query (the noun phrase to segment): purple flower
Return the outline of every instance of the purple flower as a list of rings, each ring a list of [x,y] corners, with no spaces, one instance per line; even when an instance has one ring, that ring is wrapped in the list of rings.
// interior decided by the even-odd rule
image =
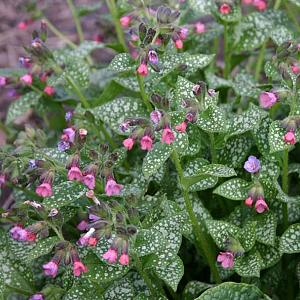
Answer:
[[[52,261],[49,262],[43,265],[44,273],[46,276],[50,276],[54,278],[57,274],[58,270],[58,264],[56,262]]]
[[[38,293],[33,295],[28,299],[31,300],[44,300],[44,297],[42,293]]]
[[[244,169],[250,173],[256,173],[260,170],[261,166],[260,165],[260,161],[254,156],[249,156],[247,161],[246,161],[244,165]]]
[[[34,159],[30,159],[29,162],[29,168],[32,169],[36,168],[37,167],[36,160]]]
[[[89,219],[91,222],[95,222],[101,219],[100,217],[94,214],[89,214]]]
[[[65,141],[60,141],[57,146],[59,151],[63,152],[64,151],[68,150],[70,147],[70,143]]]
[[[159,63],[158,62],[158,56],[156,51],[152,50],[151,49],[148,53],[148,58],[150,63],[155,64]]]
[[[67,111],[65,115],[65,119],[68,123],[71,119],[73,114],[71,114],[73,113],[69,111],[68,112]]]
[[[0,76],[0,87],[1,87],[5,86],[7,81],[6,82],[6,77],[2,76]]]
[[[234,263],[234,254],[232,252],[226,251],[228,252],[220,252],[217,258],[217,260],[220,264],[221,262],[222,267],[226,269],[229,268],[231,269],[233,267]]]
[[[155,110],[150,113],[150,117],[151,119],[154,124],[158,124],[160,122],[162,115],[160,111],[159,110]]]
[[[120,127],[120,131],[125,132],[127,131],[130,125],[129,126],[129,122],[123,122],[122,124],[121,122],[119,129]]]

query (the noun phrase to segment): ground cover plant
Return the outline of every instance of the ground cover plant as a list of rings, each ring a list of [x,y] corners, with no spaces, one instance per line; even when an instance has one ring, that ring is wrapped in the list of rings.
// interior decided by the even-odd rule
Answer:
[[[300,150],[298,141],[300,137],[300,72],[299,1],[235,0],[137,1],[110,0],[80,7],[71,0],[67,0],[78,35],[78,43],[74,43],[47,19],[34,1],[23,3],[28,11],[28,19],[19,23],[19,29],[26,29],[29,22],[35,22],[35,29],[19,60],[20,67],[0,70],[0,85],[2,89],[14,89],[15,100],[10,104],[5,122],[1,127],[7,133],[8,141],[0,150],[0,187],[11,189],[15,201],[9,208],[1,210],[0,246],[0,299],[94,299],[185,299],[299,299],[300,263]],[[84,39],[81,18],[98,12],[109,29],[106,36],[90,41]],[[47,42],[48,32],[60,36],[66,47],[52,49]],[[113,51],[114,56],[108,64],[94,56],[106,49]],[[32,113],[30,122],[19,121],[30,109]]]

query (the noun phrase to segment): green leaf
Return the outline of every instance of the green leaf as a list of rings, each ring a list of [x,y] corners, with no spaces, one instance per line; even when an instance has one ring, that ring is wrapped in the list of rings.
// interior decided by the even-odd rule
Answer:
[[[280,240],[280,244],[279,248],[281,253],[299,253],[300,251],[300,223],[296,224],[294,224],[289,227],[288,228],[281,237]]]
[[[37,242],[32,250],[30,250],[28,254],[23,258],[26,260],[33,260],[50,252],[54,246],[59,240],[57,237],[49,237],[38,241]]]
[[[31,108],[37,106],[40,98],[41,98],[41,95],[36,93],[37,92],[28,92],[14,102],[10,105],[7,113],[6,122],[8,124],[14,121],[25,113]]]
[[[241,244],[246,252],[253,248],[254,245],[256,240],[256,222],[250,222],[252,221],[248,222],[247,222],[244,227],[240,230],[239,240],[241,243]]]
[[[288,1],[294,4],[299,7],[300,7],[300,0],[290,0]]]
[[[252,253],[247,253],[242,256],[235,259],[234,265],[234,269],[237,273],[238,274],[243,277],[260,277],[260,272],[262,260],[258,252],[254,252]]]
[[[279,74],[276,66],[272,61],[268,61],[265,63],[264,70],[264,71],[267,77],[270,78],[274,78],[278,76]]]
[[[279,121],[273,121],[269,129],[269,139],[270,153],[273,153],[282,151],[287,149],[289,150],[293,148],[295,146],[287,144],[284,141],[284,136],[286,132],[286,129],[281,126],[281,122]],[[298,141],[298,134],[296,134]]]
[[[220,249],[226,249],[227,247],[227,243],[228,239],[233,237],[234,238],[238,236],[239,235],[239,231],[240,229],[236,226],[227,222],[223,221],[211,220],[207,220],[206,224],[209,232],[215,242]]]
[[[132,284],[128,278],[123,278],[120,280],[116,281],[106,289],[104,296],[104,299],[107,300],[133,299],[135,295],[134,289],[132,285]]]
[[[231,200],[243,200],[247,198],[248,193],[249,183],[242,179],[238,178],[234,178],[225,182],[219,186],[214,190],[214,193]]]
[[[260,152],[265,155],[269,155],[270,151],[269,142],[269,129],[272,122],[272,120],[268,117],[270,116],[266,116],[261,119],[260,125],[256,128],[253,129],[253,135],[257,146]]]
[[[238,22],[241,18],[242,17],[241,10],[240,6],[238,5],[232,5],[232,10],[227,14],[221,14],[217,9],[215,10],[218,17],[222,22],[229,23],[234,23]]]
[[[278,239],[275,246],[269,246],[259,243],[256,244],[255,248],[259,253],[262,259],[261,265],[261,269],[265,269],[269,268],[273,266],[279,262],[281,258],[281,254],[279,250]]]
[[[202,166],[198,172],[199,175],[209,175],[219,177],[230,177],[235,176],[237,175],[234,169],[229,167],[225,165],[217,164],[208,164],[210,165],[206,165]]]
[[[199,117],[196,123],[202,130],[209,132],[225,132],[227,129],[227,121],[225,113],[225,111],[221,108],[215,105],[211,105],[204,111],[199,114]]]
[[[154,146],[152,150],[148,152],[143,162],[142,170],[145,177],[149,177],[155,173],[164,163],[169,157],[172,153],[173,149],[172,145],[164,144],[157,142]]]
[[[70,55],[73,56],[78,59],[83,59],[89,55],[89,53],[96,49],[100,49],[104,47],[104,44],[93,41],[83,41],[76,49],[72,50],[72,51]]]
[[[117,55],[116,55],[111,62],[108,68],[113,71],[119,72],[123,72],[130,71],[134,70],[135,66],[135,64],[132,59],[129,53],[122,53]]]
[[[183,300],[193,300],[202,292],[214,286],[214,285],[203,282],[195,281],[191,281],[185,286],[182,296],[183,294]]]
[[[147,112],[145,108],[141,99],[135,98],[125,97],[121,97],[123,98],[118,98],[110,102],[92,109],[90,112],[94,114],[97,119],[101,119],[105,123],[106,123],[110,126],[112,130],[119,134],[123,134],[122,133],[119,128],[120,124],[127,118],[132,117],[147,117]]]
[[[67,181],[53,187],[53,195],[50,197],[44,199],[43,204],[45,207],[49,209],[54,208],[59,208],[67,205],[73,202],[74,202],[80,198],[85,194],[86,190],[86,189],[82,184],[72,181]]]
[[[294,38],[292,33],[287,27],[283,26],[277,26],[271,31],[270,35],[271,39],[279,46],[285,42],[293,39]]]
[[[264,244],[273,246],[275,242],[276,235],[276,231],[277,223],[275,215],[270,211],[267,212],[263,214],[257,215],[252,219],[257,222],[256,231],[256,238],[259,242]]]
[[[24,68],[0,68],[0,76],[7,77],[20,77],[26,74],[27,72],[28,71]]]
[[[216,76],[214,73],[210,72],[206,72],[205,75],[206,75],[206,79],[210,88],[216,89],[224,87],[232,87],[232,83],[233,84],[231,80],[228,80],[221,77]]]
[[[243,283],[225,282],[204,292],[201,296],[194,300],[223,300],[227,299],[234,300],[270,300],[270,298],[261,291],[254,285],[251,285]]]
[[[60,151],[56,148],[41,148],[40,150],[39,148],[35,154],[35,159],[48,160],[50,160],[55,161],[64,165],[64,166],[66,165],[69,158],[69,156],[67,153]]]
[[[236,94],[239,95],[246,97],[258,98],[259,95],[261,91],[256,86],[257,84],[254,79],[251,75],[244,72],[237,74],[234,79],[234,81],[233,88]]]
[[[160,267],[156,267],[154,268],[155,272],[158,276],[161,279],[175,291],[177,290],[177,287],[181,279],[184,274],[184,266],[182,261],[177,255],[176,258],[166,266]]]
[[[211,14],[211,10],[213,6],[213,2],[210,0],[189,0],[189,7],[194,10],[195,14],[196,12],[198,16],[204,15],[208,15]]]
[[[218,162],[222,164],[226,164],[230,166],[230,167],[234,167],[236,168],[241,166],[241,165],[245,160],[247,156],[248,155],[252,145],[252,139],[248,136],[236,136],[229,138],[226,142],[224,148],[220,149],[218,153]]]

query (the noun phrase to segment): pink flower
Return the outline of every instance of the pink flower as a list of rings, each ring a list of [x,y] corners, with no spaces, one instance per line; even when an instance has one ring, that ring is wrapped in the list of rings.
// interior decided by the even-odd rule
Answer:
[[[162,114],[159,110],[155,110],[150,113],[150,117],[151,121],[155,124],[158,124],[160,122],[162,115]]]
[[[276,95],[272,92],[265,92],[265,91],[261,93],[259,97],[260,106],[263,108],[269,108],[273,106],[277,101],[278,99]]]
[[[10,230],[10,233],[11,237],[15,240],[20,240],[21,235],[22,236],[25,236],[26,235],[25,231],[22,226],[18,225],[13,226]]]
[[[129,263],[129,258],[128,254],[124,253],[123,253],[119,259],[120,264],[123,265],[128,265]]]
[[[141,149],[144,150],[150,151],[152,148],[152,146],[153,142],[151,137],[147,135],[143,136],[140,142],[141,144]]]
[[[81,181],[82,177],[82,173],[80,169],[77,167],[71,167],[71,168],[68,172],[68,180],[72,181],[76,180],[74,181]]]
[[[134,144],[134,140],[132,138],[128,138],[124,140],[123,143],[124,147],[128,150],[131,150],[132,149]]]
[[[224,15],[226,15],[230,13],[231,12],[231,8],[229,4],[225,3],[223,3],[219,8],[219,12]]]
[[[77,245],[84,246],[85,246],[89,244],[89,239],[91,238],[95,231],[95,228],[90,228],[89,231],[82,236],[80,238],[77,243],[79,244]]]
[[[284,136],[284,139],[285,143],[293,145],[296,143],[296,139],[295,135],[293,131],[291,131],[287,132]]]
[[[19,22],[17,26],[18,28],[18,29],[22,30],[26,30],[28,26],[26,22],[24,21],[20,21],[22,22]]]
[[[88,271],[86,266],[80,261],[75,261],[73,265],[73,272],[74,276],[78,276],[77,277],[81,275],[81,273],[86,273]]]
[[[245,201],[245,205],[249,207],[252,207],[253,203],[253,198],[252,197],[248,197]]]
[[[96,246],[97,242],[97,239],[95,237],[91,237],[90,239],[89,237],[88,244],[88,245],[93,247]]]
[[[181,40],[185,40],[187,38],[188,34],[188,28],[184,27],[183,28],[182,27],[178,33]]]
[[[88,223],[84,220],[83,220],[77,225],[77,229],[81,231],[83,231],[87,229],[87,227]]]
[[[205,32],[206,31],[206,27],[205,24],[201,23],[202,22],[198,22],[194,25],[195,27],[195,29],[196,33],[200,34]]]
[[[92,174],[88,174],[86,175],[82,178],[82,182],[91,190],[93,190],[95,187],[95,176]]]
[[[175,47],[178,49],[182,49],[183,47],[183,43],[181,39],[177,39],[175,42]]]
[[[42,293],[38,293],[33,295],[27,300],[44,300],[44,297]]]
[[[0,76],[0,87],[2,87],[6,85],[7,81],[6,77],[2,76]]]
[[[291,65],[291,68],[292,72],[296,75],[300,73],[300,68],[298,64],[294,63]]]
[[[122,26],[122,27],[127,28],[129,25],[131,21],[131,17],[129,16],[124,16],[120,18],[120,22]]]
[[[26,233],[26,238],[25,240],[29,242],[31,242],[35,241],[37,237],[36,234],[37,233],[31,232],[25,229]]]
[[[51,276],[53,278],[57,275],[58,269],[58,264],[56,262],[52,261],[48,262],[48,263],[43,265],[44,273],[47,276]]]
[[[63,130],[62,140],[65,140],[63,141],[74,143],[75,137],[75,132],[76,134],[75,130],[71,127],[69,127]]]
[[[86,197],[87,197],[91,199],[92,199],[96,196],[95,195],[93,190],[90,190],[86,192]]]
[[[5,176],[4,174],[0,174],[0,188],[3,187],[6,181]]]
[[[146,64],[145,63],[141,63],[138,68],[137,70],[138,74],[140,74],[142,76],[147,76],[148,74],[148,69]]]
[[[36,191],[35,189],[36,194],[40,196],[41,197],[48,197],[52,196],[52,187],[50,183],[45,182],[36,187]]]
[[[21,81],[26,84],[31,85],[33,81],[32,75],[30,74],[26,74],[21,77],[20,78]]]
[[[106,195],[111,196],[115,195],[119,195],[121,190],[123,186],[119,184],[118,185],[114,179],[109,179],[106,184],[105,189]]]
[[[185,132],[187,127],[187,123],[185,121],[180,124],[175,126],[175,127],[178,132],[184,133]]]
[[[234,263],[234,256],[232,252],[226,251],[228,252],[220,252],[217,258],[217,261],[221,263],[222,267],[226,269],[229,268],[231,269],[233,267]]]
[[[253,0],[242,0],[242,2],[243,4],[248,5],[252,4]]]
[[[161,142],[163,143],[170,144],[174,142],[175,141],[175,137],[173,132],[170,128],[166,128],[163,130]]]
[[[155,41],[155,45],[159,46],[163,43],[162,42],[161,38],[157,37]]]
[[[102,258],[106,260],[110,263],[112,264],[116,263],[118,254],[116,250],[111,248],[108,251],[102,255]]]
[[[82,128],[80,128],[79,131],[79,135],[82,140],[85,136],[87,136],[88,132],[86,129]]]
[[[44,92],[49,96],[50,96],[54,95],[55,91],[55,90],[53,86],[47,86],[44,88]]]
[[[266,211],[267,210],[269,210],[269,208],[267,204],[264,200],[263,197],[259,197],[255,205],[256,212],[258,213],[262,213]]]
[[[263,11],[267,8],[267,3],[263,0],[253,0],[253,4],[258,10]]]

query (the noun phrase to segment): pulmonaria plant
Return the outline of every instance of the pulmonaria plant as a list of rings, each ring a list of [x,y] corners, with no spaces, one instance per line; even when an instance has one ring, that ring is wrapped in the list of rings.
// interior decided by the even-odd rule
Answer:
[[[297,1],[233,0],[183,1],[169,1],[169,6],[147,1],[108,1],[95,5],[80,7],[67,0],[78,34],[78,44],[71,40],[48,18],[44,18],[39,3],[27,5],[28,20],[15,25],[21,30],[33,30],[32,39],[20,55],[17,69],[0,69],[0,88],[11,101],[3,127],[8,143],[0,149],[0,187],[5,199],[0,220],[0,298],[7,299],[211,299],[298,299],[300,238],[299,173],[299,128],[300,124],[299,73],[300,40],[297,31]],[[89,33],[83,33],[81,16],[100,16],[99,31],[91,33],[93,41],[84,39]],[[62,49],[51,49],[48,42],[48,28],[66,44]]]

